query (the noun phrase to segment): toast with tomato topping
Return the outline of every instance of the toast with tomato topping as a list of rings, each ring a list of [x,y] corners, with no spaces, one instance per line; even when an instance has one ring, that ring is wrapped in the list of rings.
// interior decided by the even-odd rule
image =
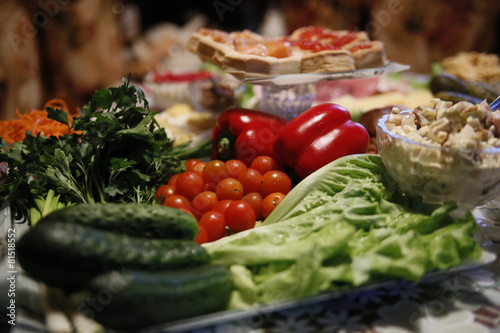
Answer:
[[[334,31],[319,27],[305,27],[296,30],[291,35],[280,38],[268,38],[247,30],[229,33],[215,29],[201,29],[192,35],[188,43],[187,49],[198,55],[202,61],[214,63],[223,70],[237,77],[256,77],[304,73],[316,73],[346,71],[383,65],[386,63],[383,43],[369,40],[368,36],[365,32],[345,31]]]

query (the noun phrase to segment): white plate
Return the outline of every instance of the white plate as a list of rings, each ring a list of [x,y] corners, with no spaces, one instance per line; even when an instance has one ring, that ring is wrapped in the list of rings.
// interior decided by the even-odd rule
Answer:
[[[362,78],[366,78],[376,76],[380,76],[384,74],[404,71],[410,69],[409,65],[402,64],[390,61],[385,65],[381,67],[362,69],[350,71],[329,72],[321,73],[310,73],[290,74],[274,76],[239,78],[240,81],[247,84],[264,85],[291,85],[313,83],[321,81],[325,81],[345,79]]]

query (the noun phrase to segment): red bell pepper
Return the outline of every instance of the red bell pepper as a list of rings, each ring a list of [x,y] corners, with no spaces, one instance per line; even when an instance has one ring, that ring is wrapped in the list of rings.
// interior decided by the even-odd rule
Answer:
[[[293,169],[297,176],[302,179],[328,163],[342,156],[360,153],[366,153],[369,143],[369,135],[366,129],[360,124],[351,120],[350,112],[344,107],[330,102],[312,107],[289,121],[279,134],[274,143],[274,151],[278,153],[278,161]]]
[[[225,161],[231,159],[237,159],[242,161],[248,166],[255,157],[263,155],[267,155],[276,158],[273,149],[274,142],[277,135],[285,127],[285,120],[277,116],[265,112],[241,108],[235,108],[224,111],[220,114],[213,129],[212,136],[212,150],[211,159],[217,159]]]

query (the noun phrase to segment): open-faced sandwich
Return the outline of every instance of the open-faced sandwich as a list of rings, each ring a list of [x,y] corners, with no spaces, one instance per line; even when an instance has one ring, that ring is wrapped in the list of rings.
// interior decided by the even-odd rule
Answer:
[[[371,40],[366,32],[345,30],[337,31],[318,26],[309,26],[297,29],[288,36],[277,38],[268,38],[248,30],[229,32],[213,29],[204,28],[191,35],[187,48],[192,52],[198,55],[202,61],[214,63],[225,71],[237,77],[253,77],[305,73],[316,73],[346,71],[381,66],[387,62],[383,42]]]

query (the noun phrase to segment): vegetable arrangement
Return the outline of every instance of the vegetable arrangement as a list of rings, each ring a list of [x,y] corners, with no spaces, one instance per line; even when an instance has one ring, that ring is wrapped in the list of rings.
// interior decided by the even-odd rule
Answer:
[[[244,308],[264,303],[312,296],[322,292],[347,289],[389,279],[404,279],[418,282],[425,273],[458,265],[468,258],[478,258],[483,251],[473,238],[478,228],[472,215],[453,220],[448,213],[456,207],[452,204],[438,207],[417,204],[417,198],[404,197],[392,188],[379,155],[362,154],[342,157],[313,173],[290,191],[280,204],[263,223],[255,228],[203,245],[208,251],[214,263],[225,265],[231,270],[237,291],[233,295],[231,307]]]
[[[62,289],[73,296],[77,309],[104,326],[112,329],[127,330],[140,328],[226,309],[232,287],[232,280],[228,270],[221,266],[212,265],[207,251],[192,240],[197,235],[197,222],[190,215],[179,210],[159,205],[137,204],[96,203],[92,204],[78,204],[55,211],[44,217],[18,241],[17,249],[20,265],[34,278],[49,285]],[[104,291],[113,295],[96,311],[95,302]]]
[[[157,123],[141,90],[129,84],[128,80],[124,78],[123,85],[97,91],[90,102],[81,109],[80,116],[69,117],[65,109],[47,107],[47,117],[66,126],[66,134],[48,137],[40,134],[26,133],[26,138],[21,142],[15,142],[10,146],[3,140],[0,146],[0,162],[6,163],[9,169],[2,172],[0,186],[0,200],[9,200],[25,208],[29,213],[30,221],[34,225],[42,215],[60,207],[77,203],[110,202],[154,202],[156,187],[167,180],[171,175],[182,170],[181,160],[203,150],[206,145],[190,148],[186,145],[174,147],[164,131]]]
[[[223,161],[217,159],[206,162],[196,159],[189,159],[185,164],[186,171],[172,176],[165,185],[159,187],[156,194],[157,201],[166,206],[177,208],[191,214],[197,219],[199,231],[196,241],[201,244],[219,239],[229,234],[253,228],[258,220],[266,218],[292,188],[292,181],[275,160],[269,156],[258,156],[250,162],[248,168],[244,162],[236,159]]]
[[[365,154],[369,141],[368,133],[364,127],[352,121],[346,108],[333,104],[324,104],[313,107],[287,123],[278,117],[254,110],[232,109],[221,114],[210,142],[190,149],[187,145],[175,146],[155,120],[142,92],[124,80],[121,87],[98,90],[79,116],[69,118],[66,110],[47,107],[48,118],[65,125],[66,133],[54,136],[27,133],[24,140],[0,145],[0,162],[7,166],[0,178],[0,200],[10,200],[28,209],[32,228],[17,243],[20,265],[34,278],[70,293],[79,311],[112,330],[135,329],[233,308],[245,308],[263,303],[312,296],[322,292],[347,289],[386,279],[420,280],[425,273],[459,264],[466,258],[477,258],[482,253],[473,236],[478,227],[470,214],[454,221],[449,215],[453,205],[439,207],[417,204],[418,199],[405,197],[395,190],[378,156]],[[104,289],[113,293],[111,299],[96,312],[92,302]],[[211,161],[197,159],[211,154]]]

